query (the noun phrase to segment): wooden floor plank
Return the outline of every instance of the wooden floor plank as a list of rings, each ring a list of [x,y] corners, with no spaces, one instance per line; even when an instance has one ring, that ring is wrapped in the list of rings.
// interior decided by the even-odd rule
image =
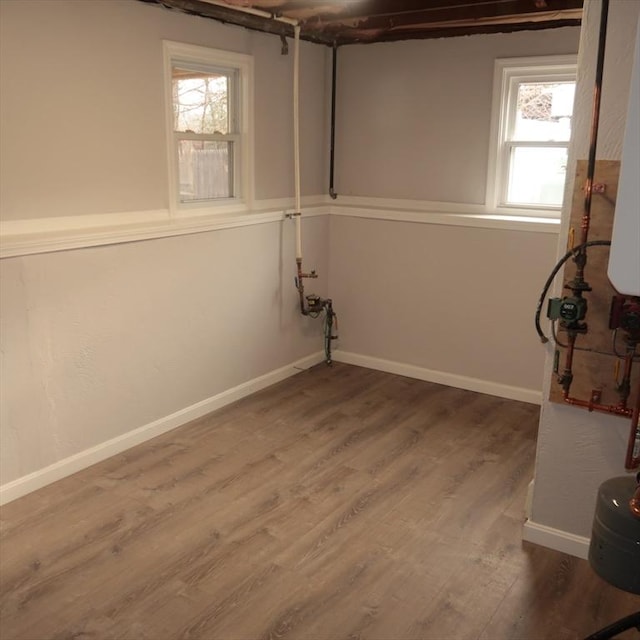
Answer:
[[[575,640],[640,607],[639,598],[619,591],[600,580],[584,561],[521,542],[526,490],[533,473],[538,412],[534,406],[346,365],[318,366],[3,507],[0,514],[0,637],[4,640],[169,640],[186,638],[208,640],[290,639],[447,640]]]

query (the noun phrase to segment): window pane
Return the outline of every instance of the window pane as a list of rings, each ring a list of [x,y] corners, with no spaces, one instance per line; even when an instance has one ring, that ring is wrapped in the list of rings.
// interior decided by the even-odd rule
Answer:
[[[515,120],[512,139],[516,141],[568,141],[570,137],[575,87],[575,82],[547,83],[523,83],[518,84]]]
[[[217,133],[226,134],[230,133],[229,118],[229,76],[221,73],[208,73],[176,67],[172,67],[172,83],[174,110],[174,131],[212,134]]]
[[[233,143],[224,141],[204,141],[180,140],[178,146],[180,190],[180,202],[187,202],[191,201],[233,197]]]
[[[567,149],[554,147],[549,148],[513,147],[511,157],[507,200],[509,204],[561,206],[563,199],[567,160]]]

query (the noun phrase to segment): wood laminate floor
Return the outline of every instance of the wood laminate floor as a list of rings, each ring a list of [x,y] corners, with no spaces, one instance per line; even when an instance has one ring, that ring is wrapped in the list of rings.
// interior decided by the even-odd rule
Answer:
[[[332,367],[320,366],[14,502],[2,508],[0,632],[1,640],[149,640],[192,639],[214,640],[283,639],[567,640],[580,638],[640,607],[639,598],[611,587],[595,576],[585,561],[521,542],[526,487],[532,477],[538,409],[534,406],[337,363]],[[624,638],[638,637],[632,630]]]

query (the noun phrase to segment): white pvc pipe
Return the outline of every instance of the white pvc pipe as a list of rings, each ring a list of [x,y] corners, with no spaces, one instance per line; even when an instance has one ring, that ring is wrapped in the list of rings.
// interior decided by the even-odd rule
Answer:
[[[298,20],[293,19],[282,16],[277,16],[262,10],[246,7],[234,5],[230,5],[222,1],[216,0],[201,0],[208,4],[209,4],[244,13],[264,18],[270,19],[294,26],[298,25]]]
[[[294,25],[294,49],[293,72],[293,127],[294,149],[294,174],[295,202],[294,206],[296,237],[296,260],[302,260],[301,219],[300,170],[299,139],[299,46],[300,26]]]

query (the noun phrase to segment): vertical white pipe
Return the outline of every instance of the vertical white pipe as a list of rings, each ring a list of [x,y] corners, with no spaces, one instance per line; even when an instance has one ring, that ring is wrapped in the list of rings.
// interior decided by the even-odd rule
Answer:
[[[293,126],[294,148],[294,171],[295,203],[294,208],[296,228],[296,259],[301,261],[302,257],[301,223],[300,170],[299,143],[299,46],[300,26],[294,25],[294,50],[293,73]]]

